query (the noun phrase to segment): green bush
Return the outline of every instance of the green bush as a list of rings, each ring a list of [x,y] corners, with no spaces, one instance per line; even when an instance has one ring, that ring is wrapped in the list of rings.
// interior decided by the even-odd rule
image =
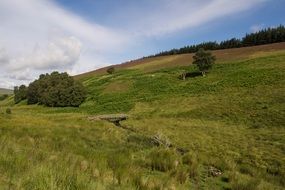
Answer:
[[[10,108],[7,108],[6,111],[7,114],[12,114],[12,112]]]
[[[113,74],[115,72],[115,68],[113,67],[111,67],[107,69],[107,73],[109,74]]]
[[[4,95],[0,95],[0,101],[6,100],[5,99],[9,96],[6,94],[2,94]]]

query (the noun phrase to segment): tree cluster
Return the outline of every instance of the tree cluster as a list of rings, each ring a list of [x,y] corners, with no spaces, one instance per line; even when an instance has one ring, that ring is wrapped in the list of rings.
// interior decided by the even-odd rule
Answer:
[[[281,25],[275,28],[270,28],[264,29],[254,33],[248,34],[247,34],[242,38],[241,39],[233,38],[228,40],[222,41],[219,43],[215,41],[213,42],[205,42],[195,45],[186,46],[182,48],[178,49],[173,49],[168,51],[164,51],[154,55],[148,57],[152,57],[168,55],[182,54],[189,53],[194,53],[198,51],[198,50],[202,48],[206,50],[211,50],[226,49],[244,47],[251,46],[281,42],[285,42],[285,26]]]
[[[86,95],[85,90],[82,84],[75,80],[70,76],[66,73],[53,72],[50,74],[44,74],[40,75],[38,79],[32,82],[26,89],[25,97],[20,95],[24,94],[23,88],[19,87],[15,87],[14,94],[15,92],[15,97],[22,97],[16,99],[21,101],[21,100],[26,98],[28,104],[40,104],[45,105],[51,107],[65,107],[69,106],[74,107],[78,107],[85,99]],[[20,102],[15,99],[15,103]]]

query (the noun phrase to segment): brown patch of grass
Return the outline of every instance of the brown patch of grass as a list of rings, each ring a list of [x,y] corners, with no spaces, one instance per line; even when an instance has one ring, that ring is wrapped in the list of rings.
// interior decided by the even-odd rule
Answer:
[[[122,93],[127,92],[130,87],[131,87],[132,83],[131,81],[116,81],[114,82],[113,82],[107,85],[103,91],[103,93]]]

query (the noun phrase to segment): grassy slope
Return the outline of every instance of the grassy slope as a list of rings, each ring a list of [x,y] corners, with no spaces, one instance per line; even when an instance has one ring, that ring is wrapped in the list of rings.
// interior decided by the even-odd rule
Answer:
[[[174,67],[181,66],[185,66],[189,65],[192,61],[193,54],[180,54],[182,55],[168,56],[158,57],[135,60],[130,62],[123,63],[118,65],[114,65],[116,70],[120,70],[136,68],[142,70],[146,72],[158,70],[164,68]],[[218,62],[222,63],[231,61],[244,60],[252,58],[261,56],[265,53],[275,52],[281,50],[281,51],[285,49],[285,42],[281,42],[283,43],[279,43],[264,45],[250,47],[219,50],[213,51],[213,53],[217,58]],[[75,76],[75,78],[82,79],[86,78],[100,75],[105,74],[108,67],[104,67],[106,68],[102,68],[90,72]]]
[[[0,114],[0,189],[90,189],[158,189],[164,187],[168,189],[223,189],[284,189],[285,167],[285,131],[284,127],[285,109],[284,89],[285,51],[280,49],[273,52],[255,51],[249,56],[243,56],[235,61],[226,59],[216,65],[207,77],[196,77],[181,81],[177,77],[184,70],[191,72],[196,68],[181,65],[171,58],[175,67],[163,67],[171,62],[160,61],[147,63],[153,69],[145,69],[145,63],[122,69],[113,75],[89,74],[81,78],[89,93],[87,101],[79,108],[44,108],[40,106],[29,106],[21,105],[12,107],[12,115]],[[130,119],[121,124],[137,131],[133,132],[115,127],[112,124],[100,121],[91,122],[86,119],[90,114],[117,113],[129,113]],[[174,146],[189,151],[185,156],[181,155],[174,150],[154,147],[149,138],[157,134],[170,141]],[[209,165],[222,170],[223,176],[215,178],[207,176]],[[13,101],[11,97],[0,104],[5,107]],[[172,164],[176,161],[180,162],[177,167]]]
[[[13,90],[0,88],[0,95],[3,94],[12,94],[13,92]]]

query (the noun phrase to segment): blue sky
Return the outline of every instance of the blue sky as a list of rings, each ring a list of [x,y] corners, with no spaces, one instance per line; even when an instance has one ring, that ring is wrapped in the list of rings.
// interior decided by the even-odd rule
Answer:
[[[0,0],[0,19],[2,27],[0,27],[0,87],[10,88],[15,85],[27,84],[40,74],[55,70],[66,71],[72,75],[96,69],[105,66],[119,63],[167,50],[205,41],[218,41],[235,37],[239,37],[262,28],[285,24],[285,0],[159,0],[59,0]]]

